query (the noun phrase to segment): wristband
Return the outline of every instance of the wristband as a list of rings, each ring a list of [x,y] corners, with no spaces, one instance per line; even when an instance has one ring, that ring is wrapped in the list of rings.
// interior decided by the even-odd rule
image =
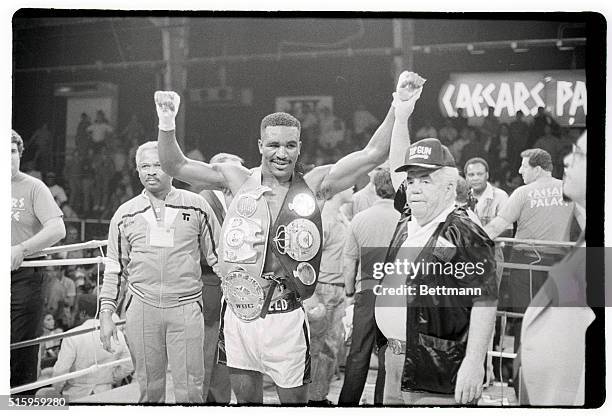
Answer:
[[[171,121],[163,120],[160,119],[159,122],[158,126],[159,130],[168,132],[170,131],[174,131],[176,128],[175,121],[174,117]]]

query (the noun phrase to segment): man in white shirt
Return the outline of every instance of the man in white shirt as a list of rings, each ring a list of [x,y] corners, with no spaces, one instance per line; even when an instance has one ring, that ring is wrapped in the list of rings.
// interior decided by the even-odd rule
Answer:
[[[109,352],[104,349],[100,340],[99,330],[73,336],[68,336],[63,340],[56,364],[53,369],[53,377],[85,369],[97,364],[102,364],[131,357],[122,331],[117,331],[117,341],[112,342],[113,353]],[[119,382],[133,372],[133,362],[129,361],[114,367],[101,368],[95,372],[62,382],[57,383],[53,385],[56,391],[67,397],[69,400],[73,400],[112,389]],[[71,331],[81,330],[99,325],[99,321],[94,318],[96,314],[97,299],[95,295],[85,294],[80,296],[78,303],[79,309],[79,314],[82,324]]]
[[[468,160],[464,167],[464,174],[473,196],[477,201],[474,211],[479,218],[483,226],[487,225],[490,221],[498,215],[508,199],[508,194],[504,191],[496,187],[489,182],[489,166],[486,160],[482,158],[476,157]]]

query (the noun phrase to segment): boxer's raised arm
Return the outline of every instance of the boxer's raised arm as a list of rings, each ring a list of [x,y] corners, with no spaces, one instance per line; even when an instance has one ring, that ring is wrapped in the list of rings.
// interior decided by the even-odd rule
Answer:
[[[382,123],[378,128],[364,149],[349,154],[338,161],[331,168],[328,175],[323,180],[319,190],[325,199],[329,199],[335,194],[351,187],[355,184],[360,176],[369,172],[379,165],[386,161],[388,156],[392,129],[394,120],[394,116],[393,107],[391,107]]]
[[[321,193],[328,199],[335,194],[352,186],[362,174],[367,173],[388,159],[392,132],[395,119],[394,108],[392,105],[385,118],[372,137],[370,141],[364,149],[350,154],[342,158],[333,166],[321,185]],[[398,93],[400,93],[400,99],[408,99],[413,97],[416,91],[421,88],[425,80],[416,74],[406,71],[400,76],[397,88]],[[402,97],[403,93],[407,97]]]
[[[194,185],[198,185],[202,186],[206,189],[219,189],[229,187],[221,169],[215,169],[212,165],[187,158],[181,150],[178,144],[175,133],[175,118],[179,108],[180,102],[180,97],[175,92],[169,91],[156,91],[154,97],[159,120],[158,149],[162,170],[171,176],[180,180]]]
[[[391,178],[394,189],[397,191],[406,176],[403,172],[395,172],[395,170],[404,164],[405,159],[405,155],[411,145],[408,124],[408,120],[414,109],[416,102],[419,98],[422,91],[422,86],[405,100],[400,99],[400,93],[393,93],[394,98],[393,105],[395,112],[395,119],[392,131],[389,156],[389,162]]]

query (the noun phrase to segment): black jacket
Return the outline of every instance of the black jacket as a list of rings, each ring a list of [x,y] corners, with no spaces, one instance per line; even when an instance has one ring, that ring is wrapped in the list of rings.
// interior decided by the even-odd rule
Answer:
[[[457,373],[466,351],[472,303],[478,299],[497,299],[497,286],[495,272],[494,243],[482,229],[470,219],[463,207],[459,207],[449,214],[445,222],[440,224],[417,257],[417,261],[436,263],[443,265],[472,262],[481,264],[478,272],[468,273],[438,274],[434,271],[427,274],[419,273],[412,279],[407,279],[406,284],[410,286],[416,286],[418,291],[421,284],[430,287],[442,286],[448,288],[480,288],[480,295],[432,295],[408,296],[406,339],[406,355],[402,379],[402,391],[424,391],[450,394],[454,392]],[[407,236],[407,223],[410,219],[409,213],[405,208],[387,254],[387,262],[394,262],[401,254],[400,248]],[[439,237],[451,243],[454,247],[440,248]]]

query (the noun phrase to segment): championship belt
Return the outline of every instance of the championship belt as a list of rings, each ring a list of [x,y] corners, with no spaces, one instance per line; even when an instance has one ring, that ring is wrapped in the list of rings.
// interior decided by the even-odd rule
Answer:
[[[263,288],[256,279],[251,276],[241,269],[237,269],[225,276],[222,282],[221,286],[225,299],[236,316],[241,320],[247,322],[257,319],[261,315],[265,297]]]
[[[316,226],[311,220],[300,218],[292,221],[287,225],[280,225],[277,229],[276,235],[273,240],[279,253],[288,255],[293,259],[301,262],[311,260],[317,253],[321,245],[321,238],[318,230]]]
[[[269,247],[282,265],[286,278],[283,283],[297,294],[298,299],[303,300],[309,298],[313,293],[317,281],[322,249],[322,224],[320,211],[317,204],[315,195],[305,182],[300,174],[296,172],[272,229],[273,238],[269,239]]]
[[[261,236],[263,232],[260,220],[240,217],[227,218],[228,223],[224,230],[223,241],[223,251],[224,261],[231,263],[256,263],[257,259],[257,249],[253,246],[262,240]]]

